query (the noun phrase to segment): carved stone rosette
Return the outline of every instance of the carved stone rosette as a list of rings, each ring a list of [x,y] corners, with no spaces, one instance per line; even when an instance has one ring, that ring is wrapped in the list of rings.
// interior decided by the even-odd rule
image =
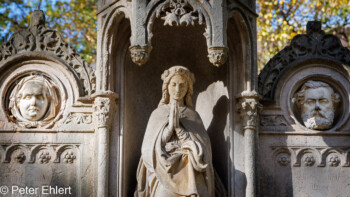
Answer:
[[[94,109],[93,117],[95,125],[98,128],[103,128],[101,127],[107,128],[110,124],[111,126],[112,117],[112,113],[115,106],[115,102],[114,102],[117,97],[117,95],[113,93],[108,93],[106,94],[102,94],[96,95],[95,100],[94,98],[93,111]]]
[[[259,126],[258,119],[258,112],[261,108],[261,103],[260,105],[259,101],[261,98],[259,94],[257,92],[253,91],[243,91],[237,98],[239,99],[239,103],[238,110],[240,114],[243,121],[243,128],[246,129],[250,129],[257,130],[258,124]]]
[[[208,56],[209,60],[214,66],[218,67],[222,65],[226,62],[227,58],[227,48],[225,47],[210,47],[208,50]]]
[[[136,45],[138,46],[131,46],[129,49],[129,50],[131,54],[132,61],[136,64],[140,66],[144,64],[148,61],[152,47],[150,46],[142,46]]]

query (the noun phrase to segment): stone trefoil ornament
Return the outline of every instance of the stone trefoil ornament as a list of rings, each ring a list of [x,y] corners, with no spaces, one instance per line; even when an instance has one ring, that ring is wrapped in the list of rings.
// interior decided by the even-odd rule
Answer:
[[[16,122],[23,127],[32,128],[43,127],[49,124],[55,117],[57,113],[57,108],[59,105],[59,101],[57,95],[56,89],[54,84],[43,76],[34,75],[28,76],[21,79],[11,92],[10,97],[9,109],[11,113],[11,119]]]
[[[167,0],[165,4],[161,8],[161,9],[164,13],[165,10],[165,16],[161,18],[165,21],[164,24],[165,25],[173,26],[174,23],[176,26],[183,25],[187,26],[189,25],[193,25],[195,24],[195,20],[199,19],[199,24],[203,24],[203,16],[200,11],[196,10],[195,10],[189,5],[187,0]],[[158,12],[157,17],[159,17],[159,9]]]
[[[300,109],[301,113],[301,118],[303,122],[305,127],[309,129],[321,130],[330,129],[332,126],[334,120],[336,104],[340,102],[340,99],[338,94],[334,92],[333,88],[326,83],[325,82],[309,80],[302,86],[299,92],[297,92],[293,100],[293,101],[297,101],[297,105]]]
[[[134,195],[146,197],[155,196],[157,197],[162,196],[172,197],[179,196],[214,196],[214,172],[212,164],[212,157],[210,141],[202,121],[197,112],[192,109],[193,106],[191,98],[193,91],[194,75],[186,68],[182,66],[174,66],[167,70],[162,74],[163,85],[162,87],[163,95],[158,107],[152,113],[147,126],[142,146],[142,155],[138,166],[137,177],[138,185]]]

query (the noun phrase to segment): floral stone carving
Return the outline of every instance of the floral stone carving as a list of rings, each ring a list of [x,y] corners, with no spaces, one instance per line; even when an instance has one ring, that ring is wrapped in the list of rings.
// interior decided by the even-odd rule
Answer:
[[[173,26],[174,23],[176,26],[183,25],[187,26],[190,25],[194,25],[195,21],[195,20],[199,19],[199,24],[203,24],[203,15],[200,10],[201,9],[195,9],[190,6],[187,0],[167,0],[164,4],[164,5],[158,8],[157,13],[157,17],[161,16],[160,15],[160,11],[165,12],[165,16],[161,18],[165,21],[164,24],[165,25]]]
[[[20,151],[15,157],[16,162],[21,163],[21,164],[25,161],[26,157],[23,151]]]
[[[208,50],[208,54],[209,60],[214,66],[218,67],[222,65],[226,62],[227,58],[227,48],[225,47],[210,47]]]
[[[144,64],[148,61],[150,53],[152,49],[152,47],[150,46],[133,46],[129,48],[129,50],[131,54],[132,61],[136,64],[140,66]]]
[[[49,153],[50,152],[41,152],[41,154],[40,154],[38,159],[41,164],[48,163],[50,161],[51,157]]]
[[[19,126],[30,128],[43,127],[50,123],[54,119],[57,114],[57,109],[59,102],[55,86],[51,81],[41,76],[33,75],[22,78],[14,88],[10,95],[10,99],[9,109],[11,113],[11,119],[16,122]]]
[[[313,156],[311,155],[307,155],[304,160],[305,165],[308,166],[313,166],[315,162],[315,160]]]
[[[335,167],[336,167],[340,164],[340,160],[338,156],[336,155],[332,155],[329,159],[328,161],[330,165],[330,166]]]
[[[76,157],[72,151],[68,151],[70,152],[66,152],[66,154],[64,156],[64,160],[67,164],[68,163],[72,164],[76,158]]]

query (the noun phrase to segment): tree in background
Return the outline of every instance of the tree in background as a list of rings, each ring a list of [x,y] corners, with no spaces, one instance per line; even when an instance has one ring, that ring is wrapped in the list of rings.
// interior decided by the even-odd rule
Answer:
[[[97,0],[10,0],[12,1],[4,0],[0,0],[0,45],[9,38],[11,34],[20,29],[28,27],[30,20],[30,13],[39,7],[45,12],[46,18],[46,24],[49,28],[54,29],[60,32],[68,43],[70,43],[83,57],[90,65],[95,64],[96,60],[97,27]]]
[[[322,22],[324,32],[336,35],[341,39],[343,45],[348,47],[350,43],[349,37],[350,35],[350,0],[276,0],[272,1],[262,0],[257,0],[257,11],[259,16],[257,20],[258,36],[258,66],[260,70],[267,62],[271,58],[286,46],[295,35],[303,33],[306,33],[306,23],[309,21],[317,20]]]

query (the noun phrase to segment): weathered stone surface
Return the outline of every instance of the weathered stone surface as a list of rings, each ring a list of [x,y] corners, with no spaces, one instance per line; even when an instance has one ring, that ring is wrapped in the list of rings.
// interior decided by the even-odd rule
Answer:
[[[137,173],[138,186],[135,192],[135,196],[175,196],[179,195],[186,196],[194,195],[203,196],[215,196],[214,183],[214,172],[212,164],[212,158],[211,147],[209,137],[199,116],[192,108],[193,107],[192,100],[194,76],[188,69],[182,66],[174,66],[166,70],[162,75],[163,84],[162,93],[162,97],[160,102],[158,108],[153,111],[148,123],[143,142],[142,149],[142,153]]]
[[[64,41],[59,32],[49,29],[45,25],[45,17],[42,11],[33,11],[29,28],[15,33],[0,49],[0,184],[24,186],[30,184],[35,187],[46,185],[62,187],[71,187],[71,196],[132,196],[137,185],[136,172],[141,153],[142,140],[144,136],[149,117],[161,98],[161,81],[158,75],[173,65],[184,65],[196,74],[197,82],[192,90],[193,104],[186,96],[184,104],[194,108],[183,111],[184,106],[174,107],[179,110],[179,123],[174,131],[178,133],[184,141],[182,150],[169,140],[165,147],[168,152],[177,149],[184,151],[192,150],[197,166],[188,168],[196,172],[196,192],[204,195],[227,196],[256,196],[255,153],[259,118],[254,103],[258,103],[258,96],[256,92],[256,47],[254,2],[231,1],[221,0],[216,1],[170,0],[163,1],[125,0],[99,0],[98,23],[97,64],[95,71],[85,62],[77,52]],[[202,132],[200,136],[189,136],[185,135],[189,129],[185,126],[190,118],[194,122],[196,130]],[[236,105],[243,101],[254,110],[245,109],[242,116],[237,112]],[[251,92],[253,96],[245,95],[244,100],[236,99],[235,95]],[[168,92],[176,98],[176,89],[165,86]],[[175,187],[183,189],[191,184],[185,185]],[[146,64],[140,68],[133,64]],[[166,114],[165,120],[160,122],[167,122],[169,118]],[[27,101],[25,95],[30,95]]]
[[[336,103],[340,102],[338,94],[334,92],[333,88],[332,88],[326,83],[319,81],[314,81],[310,80],[306,82],[296,94],[294,98],[296,103],[301,109],[301,118],[306,128],[320,130],[330,129],[333,123],[335,113]]]
[[[259,175],[261,196],[348,196],[349,188],[346,184],[348,179],[349,169],[348,141],[350,136],[349,114],[349,102],[348,98],[350,93],[349,70],[350,63],[346,57],[350,54],[349,50],[343,47],[335,36],[324,34],[320,22],[309,22],[307,28],[307,34],[294,37],[291,44],[270,60],[259,76],[259,91],[264,97],[260,121],[261,129],[259,135]]]
[[[92,102],[90,97],[95,91],[95,73],[90,67],[62,38],[58,32],[45,28],[45,17],[42,11],[37,10],[32,13],[30,28],[14,33],[11,38],[0,47],[0,155],[0,185],[6,186],[10,189],[7,196],[20,196],[19,190],[13,189],[13,187],[25,188],[29,187],[37,191],[32,195],[39,196],[46,193],[48,187],[67,188],[65,194],[72,196],[94,196],[94,147],[94,124],[92,118]],[[31,193],[22,193],[27,196]],[[49,193],[53,195],[58,193]]]

